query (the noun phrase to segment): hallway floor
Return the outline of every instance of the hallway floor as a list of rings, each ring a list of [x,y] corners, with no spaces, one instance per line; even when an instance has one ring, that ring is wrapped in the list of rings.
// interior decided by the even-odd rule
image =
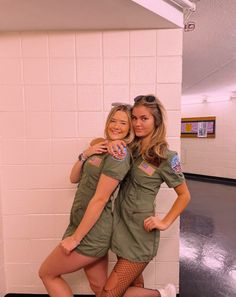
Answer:
[[[181,217],[180,269],[180,297],[236,297],[236,187],[226,185],[188,180],[187,182],[191,193],[192,199],[189,205]]]

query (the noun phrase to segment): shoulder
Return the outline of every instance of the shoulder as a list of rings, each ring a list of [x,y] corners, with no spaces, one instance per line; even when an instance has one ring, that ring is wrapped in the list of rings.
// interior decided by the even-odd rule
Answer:
[[[161,163],[162,167],[163,167],[167,166],[172,168],[173,170],[177,172],[181,170],[180,159],[178,153],[176,151],[170,150],[168,149],[166,152],[166,159]]]
[[[166,160],[169,161],[174,157],[177,155],[178,157],[178,153],[175,151],[168,149],[167,148],[166,155]]]
[[[96,138],[91,141],[90,144],[92,146],[101,142],[105,141],[105,138],[99,137],[100,138]]]

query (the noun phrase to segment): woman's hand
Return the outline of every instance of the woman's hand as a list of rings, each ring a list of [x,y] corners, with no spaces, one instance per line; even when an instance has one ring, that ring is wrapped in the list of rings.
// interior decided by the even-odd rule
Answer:
[[[153,216],[146,218],[144,221],[144,229],[148,232],[152,231],[153,229],[157,229],[161,231],[163,231],[167,229],[169,227],[157,216]]]
[[[123,158],[126,153],[126,148],[125,150],[126,145],[125,141],[121,140],[115,140],[113,141],[109,141],[107,145],[107,150],[109,154],[119,159],[123,159]]]
[[[89,157],[95,154],[101,154],[107,152],[107,141],[103,141],[101,142],[100,142],[96,144],[92,145],[87,149],[82,153],[87,157]]]
[[[73,235],[68,237],[67,237],[60,242],[60,246],[65,254],[68,255],[77,247],[79,243],[75,240],[74,236]]]

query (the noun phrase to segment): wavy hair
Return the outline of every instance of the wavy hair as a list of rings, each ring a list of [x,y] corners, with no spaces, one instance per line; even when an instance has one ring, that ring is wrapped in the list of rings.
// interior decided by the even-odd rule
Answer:
[[[135,102],[132,109],[139,106],[143,106],[147,107],[150,111],[154,119],[154,129],[149,142],[143,153],[142,150],[141,144],[142,138],[136,137],[131,145],[131,149],[133,152],[137,152],[142,155],[143,158],[150,163],[155,164],[153,165],[159,166],[162,160],[166,159],[166,153],[168,148],[168,144],[166,138],[166,111],[160,100],[156,97],[152,95],[139,95],[134,100]]]

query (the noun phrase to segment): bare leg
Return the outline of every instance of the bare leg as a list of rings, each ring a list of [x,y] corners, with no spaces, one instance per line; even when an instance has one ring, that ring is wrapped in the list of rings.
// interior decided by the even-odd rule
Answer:
[[[48,293],[52,297],[72,297],[73,294],[69,286],[66,282],[60,275],[70,273],[80,269],[99,260],[99,258],[93,257],[88,257],[80,254],[73,250],[68,256],[63,252],[60,246],[57,246],[52,252],[46,259],[41,266],[39,271],[39,275],[43,282]]]
[[[145,288],[135,287],[129,287],[126,291],[123,297],[161,297],[161,296],[158,290],[149,289]]]
[[[131,262],[125,259],[120,258],[117,262],[101,294],[101,297],[122,297],[132,282],[137,279],[137,278],[142,272],[146,266],[147,266],[148,262]]]
[[[108,269],[108,255],[106,255],[94,263],[91,264],[85,267],[84,270],[90,284],[90,286],[93,292],[95,293],[96,297],[99,297],[105,284],[107,279]]]

